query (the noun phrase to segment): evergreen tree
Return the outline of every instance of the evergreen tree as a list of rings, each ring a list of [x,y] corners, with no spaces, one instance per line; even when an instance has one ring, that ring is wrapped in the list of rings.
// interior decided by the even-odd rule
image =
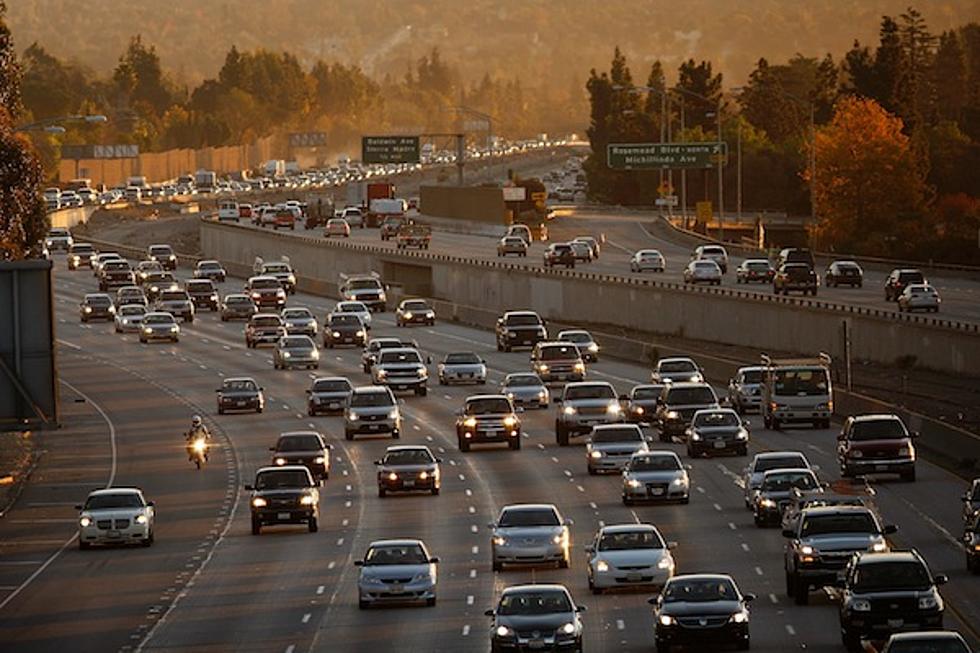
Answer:
[[[958,123],[962,122],[964,106],[967,100],[967,71],[965,54],[957,32],[947,31],[940,36],[938,46],[931,70],[931,82],[935,89],[938,100],[938,111],[941,118]]]

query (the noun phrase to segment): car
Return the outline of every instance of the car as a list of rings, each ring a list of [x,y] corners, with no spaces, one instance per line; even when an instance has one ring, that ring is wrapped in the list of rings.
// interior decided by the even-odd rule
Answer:
[[[461,452],[468,452],[474,443],[505,443],[513,450],[519,450],[521,446],[522,425],[512,402],[504,395],[481,394],[467,397],[462,408],[458,411],[455,425],[458,447]]]
[[[118,307],[114,316],[115,328],[115,333],[139,333],[146,310],[145,306],[138,304],[125,304]]]
[[[401,301],[395,312],[396,322],[396,326],[401,327],[407,326],[411,324],[421,324],[431,326],[435,326],[435,312],[425,299],[409,299]]]
[[[586,445],[586,454],[587,470],[590,475],[595,475],[601,472],[622,472],[633,454],[647,452],[649,447],[640,427],[635,424],[605,424],[593,427]]]
[[[730,576],[721,574],[688,574],[674,576],[668,581],[659,595],[647,601],[654,606],[654,636],[657,653],[669,653],[681,645],[695,651],[719,650],[721,646],[732,645],[738,650],[750,649],[749,604],[757,598],[751,593],[743,594]]]
[[[589,243],[578,240],[568,241],[567,244],[571,249],[575,262],[581,261],[586,262],[590,262],[596,258],[593,250]]]
[[[801,263],[806,265],[813,269],[816,267],[814,257],[812,251],[807,248],[793,247],[783,248],[776,257],[776,263],[774,267],[779,268],[788,263]]]
[[[762,483],[765,472],[776,469],[810,469],[811,465],[805,455],[798,451],[768,451],[755,455],[747,467],[743,469],[742,486],[744,494],[744,503],[747,509],[752,509],[755,502],[756,495]]]
[[[241,319],[248,320],[257,313],[259,309],[251,297],[245,294],[235,293],[225,295],[221,303],[220,312],[221,321],[224,322]]]
[[[630,259],[630,268],[631,272],[641,273],[646,271],[665,272],[666,264],[665,258],[659,250],[653,249],[646,249],[635,252]]]
[[[577,346],[582,358],[586,362],[598,362],[600,347],[593,337],[587,330],[579,329],[560,330],[555,339],[560,342],[571,342]]]
[[[939,293],[934,286],[927,284],[919,284],[909,283],[899,296],[897,300],[897,307],[900,312],[904,311],[910,313],[915,310],[920,310],[938,313],[940,308],[941,300]]]
[[[124,286],[116,290],[116,295],[114,299],[114,305],[117,309],[122,306],[127,305],[140,305],[146,307],[148,306],[148,301],[142,288],[135,286]]]
[[[550,402],[550,392],[537,374],[531,373],[511,373],[504,378],[500,386],[501,393],[508,397],[516,406],[527,408],[531,407],[546,409]]]
[[[688,263],[683,272],[683,282],[693,284],[704,283],[716,285],[720,285],[723,273],[721,269],[714,261],[708,260],[695,260]]]
[[[521,238],[529,247],[534,242],[534,238],[530,228],[527,224],[518,223],[509,225],[504,237],[506,238],[513,237]]]
[[[639,501],[677,501],[684,504],[689,503],[690,495],[689,465],[683,465],[675,452],[660,450],[648,450],[634,453],[626,463],[622,475],[622,501],[624,505],[630,506]]]
[[[333,348],[339,345],[348,344],[355,346],[363,347],[367,337],[367,332],[359,315],[352,313],[331,313],[326,316],[323,333],[323,347]]]
[[[157,261],[144,260],[137,263],[136,269],[135,270],[137,283],[140,285],[144,285],[148,277],[153,273],[163,273],[164,271],[163,266]]]
[[[498,257],[504,257],[512,254],[521,257],[526,257],[529,249],[528,242],[521,237],[517,236],[505,236],[497,242],[496,251]]]
[[[273,355],[274,368],[284,370],[299,367],[306,369],[318,369],[320,357],[319,351],[313,339],[305,335],[285,335],[278,340]]]
[[[147,247],[146,259],[152,261],[156,261],[162,266],[164,270],[171,271],[175,271],[177,266],[177,257],[170,245],[162,244],[154,244]]]
[[[93,259],[96,254],[94,246],[88,243],[80,243],[76,242],[69,246],[66,259],[67,269],[71,271],[83,267],[92,268]]]
[[[386,308],[387,296],[387,285],[383,283],[377,272],[364,275],[340,275],[343,282],[340,289],[340,294],[344,300],[361,302],[373,312],[384,312]]]
[[[736,412],[741,415],[751,410],[760,408],[761,402],[761,385],[765,368],[758,366],[745,366],[739,368],[728,384],[728,396],[729,402]]]
[[[427,362],[416,349],[407,347],[383,349],[379,353],[377,359],[371,370],[373,383],[377,385],[385,385],[394,390],[411,390],[418,396],[427,396],[428,370],[426,366]]]
[[[866,414],[847,417],[837,438],[837,458],[842,478],[847,478],[860,475],[885,473],[896,474],[904,481],[914,482],[916,478],[916,453],[913,440],[918,434],[909,432],[901,418],[894,414]]]
[[[674,436],[681,436],[685,434],[696,412],[700,410],[711,410],[721,408],[713,388],[708,383],[679,382],[666,385],[662,393],[661,399],[657,412],[657,419],[661,441],[670,442]]]
[[[766,284],[771,283],[775,274],[774,270],[767,259],[746,259],[739,264],[736,269],[736,283],[743,284],[747,284],[756,282]]]
[[[959,633],[952,631],[944,631],[929,630],[921,632],[899,633],[891,635],[885,643],[880,653],[971,653],[971,649]]]
[[[257,470],[254,484],[245,485],[245,490],[251,492],[249,503],[251,515],[251,535],[260,535],[263,526],[283,524],[306,524],[310,532],[318,532],[319,498],[318,484],[307,467],[301,465],[266,466]]]
[[[826,268],[824,276],[824,285],[829,288],[844,285],[860,288],[863,286],[863,271],[859,264],[853,261],[847,260],[834,261]]]
[[[194,304],[194,309],[207,309],[215,312],[219,310],[221,305],[218,293],[213,281],[209,279],[192,279],[186,281],[184,285],[185,290]]]
[[[675,562],[670,551],[676,547],[676,542],[666,542],[657,528],[651,524],[639,523],[604,525],[598,530],[591,544],[586,546],[589,587],[593,594],[600,594],[609,589],[661,589],[675,572]]]
[[[963,505],[962,512],[964,522],[971,520],[974,515],[980,510],[980,476],[972,481],[969,488],[965,491],[961,497]]]
[[[181,317],[185,322],[190,323],[194,321],[195,313],[194,303],[186,290],[176,289],[167,289],[160,292],[154,303],[154,310],[156,311],[169,313],[175,317]]]
[[[315,431],[297,431],[281,433],[275,445],[269,449],[272,454],[271,464],[278,466],[295,465],[301,465],[307,468],[316,480],[328,480],[330,470],[330,453],[331,445],[325,444],[322,435]]]
[[[966,569],[974,574],[980,574],[980,511],[976,511],[968,518],[964,521],[964,533],[962,539],[966,557]]]
[[[836,585],[838,575],[853,555],[867,551],[882,552],[890,549],[886,537],[898,531],[894,525],[881,525],[875,512],[865,506],[843,506],[811,507],[803,510],[790,528],[783,528],[783,535],[787,542],[784,555],[784,566],[787,596],[798,605],[806,605],[809,601],[810,588],[819,590]]]
[[[489,524],[491,531],[491,555],[493,572],[502,571],[505,564],[547,564],[556,563],[559,568],[568,568],[570,564],[570,521],[564,519],[556,506],[552,504],[511,504],[503,507],[496,521]]]
[[[403,491],[405,492],[422,490],[437,496],[441,491],[441,478],[440,459],[434,456],[428,447],[423,445],[388,446],[383,457],[375,462],[377,469],[378,497],[384,498],[389,492]]]
[[[438,380],[440,385],[448,385],[452,383],[474,383],[478,385],[485,385],[487,377],[487,369],[486,362],[474,352],[450,352],[444,358],[438,365]]]
[[[223,379],[221,387],[216,390],[217,406],[218,415],[222,415],[230,411],[246,411],[262,413],[264,409],[264,390],[252,377],[230,377]]]
[[[685,435],[688,457],[696,457],[722,453],[733,453],[739,456],[746,456],[750,435],[749,430],[750,426],[747,420],[743,421],[735,411],[727,408],[700,410],[695,413]]]
[[[511,352],[515,347],[522,346],[533,347],[539,342],[546,340],[548,336],[544,321],[535,311],[507,311],[495,322],[495,338],[498,351]]]
[[[61,227],[52,227],[48,232],[44,240],[45,247],[50,251],[70,251],[74,241],[69,229]]]
[[[255,348],[262,344],[275,344],[286,335],[285,324],[280,315],[275,313],[255,313],[249,319],[244,331],[246,348]]]
[[[805,295],[809,294],[816,297],[819,284],[819,279],[813,268],[804,263],[787,263],[778,268],[772,280],[773,293],[787,295],[792,291],[798,291]]]
[[[545,268],[550,268],[561,265],[568,269],[574,269],[576,262],[576,254],[570,243],[551,243],[546,248],[543,254],[543,264]]]
[[[765,471],[759,487],[754,496],[753,508],[754,522],[756,526],[763,527],[780,524],[784,510],[788,505],[795,490],[806,491],[821,491],[822,485],[811,468],[778,468]]]
[[[118,252],[101,252],[96,255],[92,261],[92,265],[93,277],[98,278],[103,264],[108,261],[124,261],[123,257]]]
[[[135,275],[128,261],[122,260],[109,260],[103,262],[99,269],[98,280],[99,288],[102,292],[112,289],[116,289],[127,286],[134,285],[136,281]]]
[[[843,573],[843,580],[839,580],[839,621],[842,641],[848,652],[855,653],[863,650],[861,639],[883,639],[897,632],[932,630],[942,630],[944,617],[944,601],[937,588],[949,581],[945,575],[932,575],[925,561],[917,551],[864,552],[853,555]]]
[[[174,343],[179,342],[180,332],[180,328],[173,315],[167,312],[149,312],[144,315],[139,333],[139,339],[141,343],[145,344],[155,340],[167,340]]]
[[[601,247],[599,242],[594,236],[579,236],[570,241],[573,243],[583,243],[589,246],[591,253],[591,259],[598,259],[601,251]]]
[[[891,271],[884,284],[884,295],[885,301],[897,301],[908,284],[926,284],[927,282],[922,272],[917,269],[907,268],[897,268]]]
[[[685,357],[659,358],[651,375],[651,384],[664,384],[678,382],[684,382],[699,383],[704,381],[703,370],[693,359]]]
[[[347,408],[353,388],[349,380],[345,377],[317,377],[312,380],[311,386],[306,392],[308,396],[307,403],[307,409],[308,415],[313,416],[324,414],[342,414]]]
[[[655,384],[640,384],[633,387],[628,394],[619,397],[623,404],[627,421],[637,424],[648,424],[653,422],[656,416],[657,407],[665,384],[657,383]]]
[[[490,633],[491,653],[515,653],[530,650],[570,651],[574,653],[582,653],[584,630],[580,614],[586,611],[585,606],[577,606],[567,588],[558,584],[535,583],[526,585],[518,585],[505,588],[496,607],[486,611],[485,615],[492,618]]]
[[[92,545],[137,544],[148,547],[154,543],[155,509],[153,501],[147,501],[141,489],[133,487],[114,487],[91,491],[83,505],[74,506],[80,513],[78,519],[78,547],[82,550],[89,549]]]
[[[695,248],[691,255],[691,261],[710,261],[716,263],[722,274],[727,273],[729,259],[726,249],[720,245],[706,244],[708,245],[701,245]]]
[[[379,540],[371,543],[363,559],[355,560],[354,565],[360,568],[358,583],[359,608],[363,609],[380,604],[390,603],[422,602],[427,606],[435,606],[437,601],[437,565],[440,559],[430,555],[424,543],[420,540],[399,539],[395,540]]]
[[[349,226],[354,227],[364,228],[364,217],[360,208],[356,207],[349,207],[345,207],[341,213],[340,217],[347,222]]]
[[[343,219],[339,218],[332,218],[327,220],[327,222],[324,228],[324,237],[329,238],[335,236],[346,238],[349,238],[351,232],[349,223]]]
[[[579,382],[584,380],[586,376],[586,367],[581,352],[576,344],[569,342],[554,342],[539,342],[533,346],[530,358],[531,371],[535,372],[545,384],[565,381],[572,382]]]
[[[95,320],[113,321],[116,310],[111,297],[107,294],[103,293],[87,293],[83,298],[79,305],[79,311],[81,322],[86,323]]]
[[[386,241],[395,237],[405,220],[405,218],[401,216],[389,216],[384,219],[379,228],[380,235],[382,241]]]
[[[357,316],[363,325],[363,328],[369,331],[372,325],[372,315],[367,305],[359,301],[340,301],[334,307],[332,314],[348,314]]]
[[[363,349],[361,358],[362,360],[362,369],[364,373],[370,373],[372,367],[376,361],[378,353],[383,349],[400,348],[400,347],[409,346],[418,347],[415,345],[408,345],[398,338],[390,337],[384,337],[380,338],[372,338]]]
[[[277,278],[270,276],[252,276],[246,283],[244,290],[261,311],[269,310],[278,311],[282,310],[286,304],[286,292]]]
[[[558,446],[568,446],[571,437],[590,433],[593,427],[599,424],[615,423],[624,421],[623,411],[613,386],[606,382],[576,382],[566,384],[560,397],[554,399],[559,408],[555,421],[555,435]]]
[[[785,424],[808,423],[818,429],[829,429],[833,412],[833,391],[831,373],[832,357],[821,351],[815,358],[802,358],[776,359],[764,354],[760,358],[764,370],[760,386],[761,390],[760,410],[765,428],[779,431]]]
[[[390,388],[383,386],[361,386],[353,389],[345,415],[345,438],[349,441],[354,440],[355,435],[364,433],[379,434],[388,433],[395,439],[400,438],[402,426],[402,416],[396,399]]]
[[[227,276],[227,272],[217,260],[201,260],[195,265],[195,269],[193,273],[194,278],[201,279],[209,279],[217,283],[221,283],[225,282]]]
[[[281,316],[285,324],[287,335],[304,335],[314,338],[319,334],[319,324],[310,309],[303,307],[292,307],[283,309]]]

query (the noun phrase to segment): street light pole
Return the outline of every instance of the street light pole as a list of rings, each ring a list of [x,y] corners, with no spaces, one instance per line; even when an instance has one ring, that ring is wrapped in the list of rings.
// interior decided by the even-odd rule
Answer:
[[[741,226],[742,212],[742,121],[739,117],[737,132],[737,167],[736,171],[737,177],[737,190],[736,215],[737,223]]]
[[[718,140],[720,145],[720,149],[718,157],[718,192],[720,236],[720,240],[724,242],[725,236],[724,199],[723,176],[724,148],[721,144],[723,143],[722,126],[722,96],[719,95],[717,110],[717,120]]]

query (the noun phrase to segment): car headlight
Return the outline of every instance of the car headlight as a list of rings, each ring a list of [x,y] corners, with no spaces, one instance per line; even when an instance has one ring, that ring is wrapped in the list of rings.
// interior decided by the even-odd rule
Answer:
[[[286,460],[285,458],[281,457],[277,457],[275,460],[275,464],[281,466],[285,465],[287,461]]]
[[[608,572],[609,566],[607,562],[603,560],[599,560],[596,564],[596,570],[601,573]]]
[[[152,329],[148,327],[146,327],[143,329],[143,333],[148,335],[151,334],[152,334]]]
[[[348,413],[348,419],[352,421],[356,421],[360,419],[359,415],[355,412],[352,411]]]
[[[669,569],[673,567],[673,562],[671,558],[666,555],[659,560],[657,565],[659,569],[663,569],[664,570]]]
[[[598,352],[599,348],[599,346],[595,343],[590,343],[587,349],[591,352]]]
[[[660,625],[665,626],[671,626],[677,623],[673,617],[669,615],[661,615],[658,620]]]
[[[764,498],[760,500],[760,506],[768,508],[773,508],[777,505],[775,501],[768,498]]]
[[[135,519],[136,523],[141,524],[146,524],[148,520],[147,516],[144,514],[138,514]]]
[[[386,301],[386,294],[383,292],[382,292],[378,294],[378,297],[379,301]]]
[[[379,378],[383,378],[387,376],[387,372],[383,369],[377,369],[377,375]]]
[[[594,450],[589,453],[590,457],[594,459],[598,459],[602,457],[602,452],[597,450]]]
[[[744,623],[748,622],[749,615],[747,611],[743,609],[738,612],[734,613],[731,618],[732,622],[737,623]]]
[[[800,550],[801,554],[809,556],[813,555],[815,551],[813,547],[809,545],[803,545]]]
[[[253,507],[264,507],[268,504],[265,498],[259,497],[255,497],[252,501]]]
[[[580,362],[576,362],[574,366],[574,370],[577,372],[583,372],[585,371],[585,367],[584,363]]]
[[[550,369],[549,368],[547,364],[540,363],[537,367],[540,372],[546,372]]]
[[[918,603],[919,609],[924,610],[929,610],[937,608],[939,605],[939,601],[937,597],[933,596],[924,596],[919,598]]]
[[[692,431],[690,436],[692,441],[699,441],[702,439],[700,433],[696,431]]]
[[[849,451],[848,452],[848,456],[852,458],[861,458],[863,457],[863,453],[861,450],[853,449]]]
[[[516,397],[515,396],[513,392],[508,391],[506,394],[507,397],[512,400]]]
[[[300,502],[301,505],[309,506],[315,504],[315,498],[311,495],[305,495],[301,497]]]
[[[689,379],[690,382],[695,382],[695,383],[703,381],[702,380],[702,378],[700,374],[693,374]]]
[[[573,415],[577,412],[574,406],[566,406],[563,410],[564,414],[569,415]]]
[[[504,418],[503,423],[507,428],[514,427],[517,423],[517,419],[513,416],[508,416]]]
[[[257,292],[252,292],[251,295],[253,299],[260,299],[261,297],[261,293],[256,291]],[[154,287],[153,289],[154,293],[156,290]]]
[[[397,408],[395,408],[388,413],[388,419],[397,419],[399,416],[399,412]]]
[[[311,353],[311,358],[315,360],[319,360],[320,355],[318,350],[312,350]]]
[[[545,399],[548,395],[548,394],[547,390],[543,389],[539,391],[538,395],[540,399]]]
[[[573,635],[576,631],[576,627],[574,623],[569,622],[563,625],[559,628],[559,633],[566,635]]]
[[[496,636],[500,638],[507,638],[513,636],[513,630],[507,626],[501,625],[494,630]]]
[[[430,311],[429,310],[426,314],[426,317],[429,318],[434,318],[434,312]]]
[[[413,317],[413,313],[410,311],[406,311],[403,315],[405,319],[412,319]]]
[[[631,478],[627,480],[627,485],[632,488],[637,488],[641,487],[642,483],[640,481],[636,479]]]
[[[314,463],[317,464],[323,464],[327,461],[326,460],[324,456],[319,456],[314,459]]]
[[[426,471],[424,470],[419,473],[419,479],[422,480],[428,480],[430,474]]]
[[[670,420],[675,420],[679,418],[680,416],[678,412],[673,410],[669,410],[666,414],[666,418]]]
[[[641,415],[645,412],[643,407],[641,406],[634,406],[633,408],[633,412],[639,415]]]
[[[671,484],[675,486],[683,486],[687,484],[688,483],[688,479],[684,477],[680,477],[672,480]]]
[[[465,419],[463,423],[465,427],[470,428],[474,428],[477,424],[477,419],[473,417],[469,417]]]
[[[91,307],[86,306],[85,308],[84,306],[84,312],[87,313],[91,313],[92,311]]]
[[[418,369],[418,373],[421,378],[426,378],[428,374],[428,372],[427,368],[423,367],[422,367]]]
[[[84,528],[90,526],[92,522],[91,518],[88,516],[82,516],[79,520],[79,525]]]
[[[567,542],[567,537],[563,534],[560,534],[553,536],[552,541],[555,544],[561,545]]]
[[[911,456],[913,451],[912,447],[901,447],[898,452],[899,457],[906,457]]]
[[[362,329],[357,331],[356,330],[355,335],[357,337],[363,337],[366,335],[364,330]]]
[[[888,550],[888,546],[886,542],[881,540],[879,540],[874,542],[871,546],[870,550],[874,552],[884,552]]]
[[[285,358],[291,358],[291,354],[289,352],[285,351],[283,352],[282,353],[282,357]]]
[[[504,546],[507,542],[506,538],[498,535],[493,537],[492,540],[493,544],[497,546]]]
[[[745,429],[741,429],[737,432],[736,437],[736,439],[741,440],[747,440],[748,438],[748,433]]]
[[[859,612],[870,612],[871,606],[870,601],[865,599],[855,599],[851,601],[849,606],[852,611]]]

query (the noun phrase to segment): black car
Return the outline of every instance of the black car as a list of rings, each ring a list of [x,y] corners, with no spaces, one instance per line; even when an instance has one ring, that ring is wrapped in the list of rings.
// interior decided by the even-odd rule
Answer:
[[[753,594],[742,594],[732,578],[726,575],[710,574],[677,575],[668,581],[659,596],[649,599],[649,603],[654,605],[655,633],[656,648],[658,653],[667,653],[680,644],[696,650],[716,650],[719,645],[734,645],[737,650],[746,650],[750,649],[749,616],[748,604],[756,598]]]
[[[421,445],[388,447],[383,458],[373,462],[377,467],[378,497],[385,497],[388,492],[405,491],[403,492],[424,491],[438,496],[441,488],[440,459],[434,456],[427,446]]]
[[[272,463],[277,466],[301,465],[307,468],[316,480],[321,480],[329,479],[330,461],[329,456],[331,445],[325,444],[320,433],[313,431],[298,431],[280,434],[275,446],[269,449],[273,452]]]
[[[192,301],[196,309],[201,309],[206,308],[211,311],[218,311],[220,307],[219,297],[214,283],[208,279],[194,279],[185,282],[185,289]]]
[[[547,340],[547,331],[544,321],[535,311],[509,311],[497,320],[495,327],[496,344],[498,351],[510,352],[514,347],[521,346],[533,347],[539,342]]]
[[[98,320],[113,321],[115,316],[115,309],[112,299],[109,295],[100,293],[91,293],[85,295],[79,306],[79,310],[81,322],[86,323],[93,320]]]
[[[811,250],[807,248],[791,247],[782,249],[778,255],[775,267],[778,268],[788,263],[802,263],[807,265],[811,268],[815,268],[815,262],[813,254]]]
[[[261,414],[264,408],[264,400],[263,389],[250,377],[225,378],[222,387],[216,390],[217,396],[217,406],[219,414],[224,414],[229,411],[253,411]]]
[[[235,319],[241,319],[248,320],[258,312],[258,307],[248,295],[242,294],[226,294],[221,305],[221,321],[225,322]]]
[[[968,570],[975,574],[980,574],[980,511],[977,511],[965,525],[963,539],[966,557],[966,565]]]
[[[842,285],[846,285],[859,288],[863,286],[863,270],[855,261],[834,261],[827,267],[824,277],[825,286],[829,288]]]
[[[922,272],[916,269],[900,269],[896,268],[890,273],[885,282],[884,287],[884,297],[886,301],[897,301],[904,291],[906,286],[910,284],[925,284],[926,280]]]
[[[360,318],[355,313],[332,313],[326,317],[323,334],[323,343],[324,347],[332,348],[338,345],[348,344],[359,347],[364,347],[367,337],[367,332]]]
[[[946,575],[933,576],[922,557],[914,551],[874,553],[870,552],[855,555],[845,569],[840,591],[839,618],[842,641],[849,652],[856,653],[863,650],[861,640],[879,641],[887,639],[893,633],[900,632],[943,629],[944,603],[937,587],[947,582]]]
[[[575,604],[566,586],[555,584],[516,585],[504,589],[497,607],[485,612],[486,616],[492,617],[490,637],[492,653],[516,652],[532,650],[542,650],[581,653],[582,649],[583,626],[579,615],[587,609]]]
[[[307,394],[308,415],[313,416],[324,414],[342,414],[347,407],[352,393],[352,385],[346,377],[321,377],[313,380]]]
[[[772,281],[775,271],[767,259],[745,259],[736,269],[736,283],[744,283],[746,284],[756,282],[766,284]]]
[[[657,420],[659,428],[660,441],[670,442],[673,435],[683,435],[697,411],[719,408],[718,400],[712,387],[708,383],[682,382],[665,384],[658,407]]]
[[[250,492],[251,529],[254,536],[260,534],[262,526],[276,524],[307,524],[310,532],[318,531],[319,499],[317,484],[307,467],[298,465],[261,467],[257,472],[254,485],[245,485],[245,489]]]
[[[818,279],[812,267],[804,263],[786,263],[778,269],[772,280],[774,293],[788,295],[790,291],[798,291],[804,294],[817,295]]]
[[[688,456],[693,457],[732,453],[741,456],[746,456],[749,439],[749,422],[743,420],[734,410],[726,408],[696,411],[686,434]]]

